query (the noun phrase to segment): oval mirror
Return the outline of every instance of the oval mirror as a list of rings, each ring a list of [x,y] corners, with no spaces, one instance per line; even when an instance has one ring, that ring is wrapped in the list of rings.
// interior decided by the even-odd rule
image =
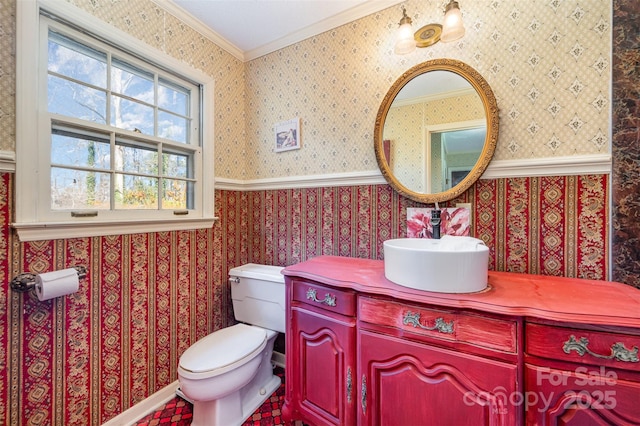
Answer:
[[[384,177],[395,190],[413,200],[424,203],[433,203],[451,200],[467,190],[485,171],[493,155],[498,138],[499,124],[497,102],[489,85],[476,70],[462,62],[450,59],[435,59],[416,65],[403,74],[392,86],[382,102],[376,118],[374,138],[374,145],[377,162]]]

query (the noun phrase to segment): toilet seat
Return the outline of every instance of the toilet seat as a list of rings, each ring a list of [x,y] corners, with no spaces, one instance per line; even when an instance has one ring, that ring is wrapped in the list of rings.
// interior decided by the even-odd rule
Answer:
[[[216,376],[237,368],[251,360],[263,350],[267,343],[267,331],[261,328],[244,324],[236,324],[236,325],[219,330],[199,340],[184,352],[179,361],[179,371],[182,376],[195,379]]]

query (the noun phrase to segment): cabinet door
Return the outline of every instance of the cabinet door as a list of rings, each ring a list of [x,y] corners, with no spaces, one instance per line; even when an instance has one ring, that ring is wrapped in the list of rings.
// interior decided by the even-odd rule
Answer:
[[[528,424],[544,425],[571,425],[575,426],[608,425],[640,425],[640,383],[618,379],[615,370],[599,366],[577,366],[573,372],[531,365],[525,365],[525,383],[527,399],[526,415]]]
[[[291,336],[295,353],[292,358],[298,359],[292,366],[295,370],[287,373],[287,384],[291,379],[293,387],[293,400],[303,421],[317,426],[324,425],[355,425],[355,399],[353,393],[353,381],[355,374],[355,320],[344,317],[344,321],[335,316],[327,316],[294,306],[291,313],[292,323]],[[291,359],[288,353],[286,359]]]
[[[522,422],[522,407],[509,405],[509,399],[517,393],[517,366],[468,354],[460,353],[362,330],[358,332],[359,354],[358,385],[361,391],[359,414],[362,425],[405,426],[435,425],[444,426],[514,425]]]

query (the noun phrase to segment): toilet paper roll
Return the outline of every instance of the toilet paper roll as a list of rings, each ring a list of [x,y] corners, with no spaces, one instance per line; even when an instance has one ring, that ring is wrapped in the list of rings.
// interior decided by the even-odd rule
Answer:
[[[36,275],[35,282],[35,288],[38,299],[42,301],[70,294],[78,291],[79,287],[79,279],[77,271],[73,268],[61,270]]]

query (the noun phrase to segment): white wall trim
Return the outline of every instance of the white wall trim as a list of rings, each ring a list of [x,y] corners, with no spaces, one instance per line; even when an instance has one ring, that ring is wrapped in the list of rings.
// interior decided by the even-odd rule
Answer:
[[[489,179],[517,177],[557,176],[570,175],[603,174],[610,174],[612,170],[612,159],[611,154],[601,154],[563,157],[559,157],[513,160],[492,160],[482,177],[484,179]]]
[[[16,159],[15,152],[9,151],[0,150],[0,172],[15,172],[15,163]]]
[[[325,187],[339,186],[384,184],[386,182],[378,169],[373,171],[351,172],[320,175],[298,176],[292,176],[251,180],[238,180],[223,178],[216,178],[215,185],[215,189],[248,191],[293,188],[302,188]]]
[[[322,33],[352,22],[356,21],[364,17],[388,8],[406,0],[369,0],[358,5],[338,15],[324,20],[293,33],[267,44],[244,53],[244,60],[249,61],[276,51]]]
[[[170,0],[152,0],[152,2],[156,4],[174,17],[182,21],[227,52],[239,60],[244,61],[244,52],[240,49],[228,41],[222,36],[206,25],[201,21]]]
[[[127,426],[135,424],[138,420],[155,411],[164,404],[174,398],[176,389],[180,383],[177,380],[165,387],[111,419],[103,424],[103,426]]]
[[[50,240],[71,238],[94,237],[98,236],[177,231],[203,229],[211,228],[218,217],[207,217],[207,218],[154,220],[97,222],[88,221],[82,222],[66,222],[46,223],[42,222],[30,223],[15,222],[10,225],[17,231],[18,237],[21,242],[43,240]]]
[[[610,174],[612,170],[612,158],[610,154],[596,154],[590,155],[537,159],[513,160],[493,160],[483,175],[482,179],[491,179],[517,177],[597,174]],[[296,176],[249,180],[239,180],[220,177],[215,178],[215,188],[225,190],[238,190],[242,191],[297,188],[386,184],[386,182],[379,170],[339,173],[323,175]],[[8,151],[0,151],[0,172],[15,172],[15,153]]]
[[[16,65],[16,105],[16,144],[15,161],[20,160],[14,167],[15,175],[15,228],[21,241],[81,237],[130,233],[167,231],[171,230],[209,228],[213,225],[215,208],[213,195],[214,172],[214,120],[205,120],[202,127],[202,146],[196,152],[194,159],[195,178],[194,205],[186,217],[174,215],[170,210],[103,211],[102,218],[76,218],[72,220],[68,211],[50,209],[49,157],[46,150],[39,149],[43,134],[48,137],[50,130],[49,118],[46,112],[46,78],[37,72],[42,59],[39,54],[39,49],[47,40],[46,26],[58,23],[41,20],[40,8],[76,26],[88,29],[93,35],[110,40],[138,55],[170,69],[174,69],[189,80],[202,85],[201,100],[203,117],[211,116],[215,99],[214,78],[195,68],[152,47],[124,32],[104,23],[94,16],[67,2],[56,0],[21,0],[17,2],[16,17],[17,50]]]
[[[600,174],[610,174],[612,167],[611,154],[598,154],[596,155],[589,155],[565,157],[517,160],[493,160],[481,178],[486,179],[521,177],[556,176],[573,175]],[[295,176],[248,180],[238,180],[219,177],[215,180],[215,189],[244,191],[343,186],[370,185],[383,184],[387,183],[378,169],[367,171],[328,174],[324,175]]]

